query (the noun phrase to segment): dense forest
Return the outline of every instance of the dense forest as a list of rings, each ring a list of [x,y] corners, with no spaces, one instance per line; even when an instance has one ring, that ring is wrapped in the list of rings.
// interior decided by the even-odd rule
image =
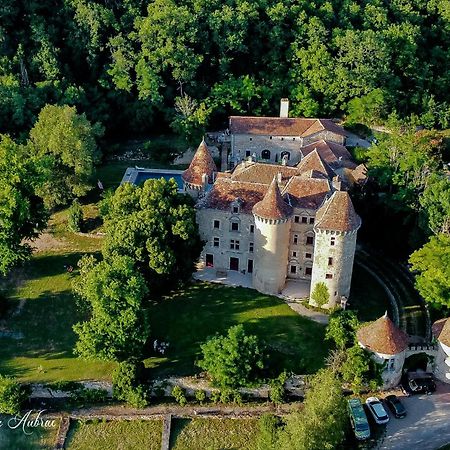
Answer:
[[[228,113],[276,114],[279,97],[290,97],[294,116],[349,116],[366,123],[381,122],[395,110],[400,117],[415,116],[420,124],[426,127],[448,128],[450,120],[450,73],[447,69],[450,55],[450,8],[447,0],[188,0],[175,1],[171,0],[38,0],[30,1],[2,0],[0,7],[0,132],[25,139],[44,104],[72,104],[92,122],[104,124],[106,138],[114,138],[119,129],[122,137],[179,127],[223,127]]]

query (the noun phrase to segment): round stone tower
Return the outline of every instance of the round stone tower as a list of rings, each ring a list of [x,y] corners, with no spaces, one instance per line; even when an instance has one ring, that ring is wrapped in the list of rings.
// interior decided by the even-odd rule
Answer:
[[[342,297],[348,298],[350,292],[351,280],[356,243],[357,231],[361,225],[361,219],[356,213],[348,193],[344,191],[335,191],[317,211],[314,228],[315,236],[314,254],[311,285],[311,294],[317,283],[325,283],[329,293],[329,303],[322,306],[330,308],[340,304]],[[314,301],[310,298],[310,304],[315,305]]]
[[[183,172],[182,177],[185,191],[195,199],[207,191],[209,185],[213,184],[215,175],[217,172],[217,168],[210,152],[204,140],[202,140],[188,168]]]
[[[255,267],[253,273],[253,287],[262,292],[273,294],[280,293],[285,284],[289,248],[290,220],[293,210],[282,198],[276,179],[275,177],[262,201],[255,204],[252,211],[255,219],[255,236],[254,240],[255,258]]]
[[[446,318],[438,320],[434,323],[432,328],[433,334],[437,341],[438,347],[434,367],[434,374],[436,378],[446,383],[450,383],[450,318]]]

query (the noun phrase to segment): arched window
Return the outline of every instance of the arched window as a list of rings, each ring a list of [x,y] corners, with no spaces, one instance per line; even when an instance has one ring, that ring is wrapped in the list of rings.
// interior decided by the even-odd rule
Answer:
[[[265,160],[270,160],[271,155],[270,151],[266,149],[261,152],[261,158]]]
[[[289,160],[290,158],[290,152],[286,151],[282,151],[280,155],[282,161],[284,157],[285,158],[287,159],[285,160]]]

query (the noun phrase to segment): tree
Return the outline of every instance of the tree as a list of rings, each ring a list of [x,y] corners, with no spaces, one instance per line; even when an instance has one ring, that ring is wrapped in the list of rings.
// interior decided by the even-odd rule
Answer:
[[[106,236],[103,249],[103,256],[107,259],[116,255],[128,256],[135,261],[136,266],[151,284],[154,291],[158,289],[168,290],[190,278],[202,247],[195,218],[195,211],[189,198],[178,193],[178,186],[174,180],[155,179],[146,181],[141,188],[126,183],[119,187],[113,196],[106,199],[102,209],[105,214],[105,226]]]
[[[15,265],[26,260],[31,254],[31,248],[29,241],[37,237],[40,231],[45,228],[48,216],[44,208],[42,199],[35,194],[34,186],[36,175],[33,164],[27,160],[22,147],[18,145],[8,136],[0,135],[0,274],[4,275]]]
[[[311,298],[317,306],[321,308],[327,304],[328,304],[330,297],[329,291],[327,285],[323,282],[319,282],[317,283],[316,283],[313,290],[311,294]]]
[[[149,327],[145,309],[143,307],[143,301],[148,292],[145,281],[140,273],[136,271],[133,260],[126,256],[115,256],[97,263],[93,256],[84,256],[79,263],[80,276],[74,283],[74,290],[86,303],[91,315],[88,321],[77,323],[73,329],[78,336],[75,351],[78,355],[84,358],[95,358],[121,361],[134,356],[139,357],[149,334]]]
[[[83,212],[81,208],[80,203],[75,199],[72,203],[71,207],[69,208],[68,215],[68,227],[70,231],[75,232],[80,232],[82,228],[83,224]]]
[[[382,367],[372,359],[371,354],[366,350],[362,348],[356,342],[354,346],[346,350],[346,358],[341,367],[341,373],[343,381],[350,384],[352,389],[356,394],[364,387],[368,387],[373,390],[377,389],[382,383],[381,375]]]
[[[419,199],[419,202],[423,210],[426,217],[426,226],[435,234],[441,233],[450,234],[450,180],[444,175],[432,174],[428,179],[425,189]]]
[[[277,450],[278,434],[281,428],[281,422],[280,418],[272,414],[265,413],[261,415],[258,421],[258,439],[257,446],[258,450]]]
[[[114,371],[112,376],[113,388],[113,394],[116,399],[126,401],[131,406],[137,408],[142,408],[148,405],[148,393],[146,388],[141,383],[144,368],[142,363],[135,359],[128,359],[128,360],[120,362]]]
[[[19,413],[21,408],[23,404],[26,400],[28,396],[26,390],[15,379],[6,376],[0,375],[0,414],[9,414],[14,415]]]
[[[349,124],[356,123],[360,123],[370,125],[380,123],[381,119],[384,118],[386,110],[385,95],[381,89],[375,89],[366,95],[352,99],[348,104],[348,114],[346,120]]]
[[[96,140],[104,133],[100,124],[91,125],[84,114],[77,114],[76,108],[67,106],[46,105],[39,114],[38,120],[30,132],[30,138],[27,146],[30,157],[34,160],[39,170],[41,179],[37,187],[38,194],[44,199],[45,205],[49,208],[65,204],[74,198],[85,195],[92,187],[92,177],[94,173],[94,166],[99,160],[100,154],[97,148]]]
[[[215,385],[224,388],[236,388],[240,386],[246,386],[256,377],[258,369],[263,369],[264,365],[263,360],[263,354],[257,337],[253,335],[246,335],[243,325],[237,325],[229,328],[226,336],[216,336],[210,339],[205,343],[201,345],[202,359],[196,364],[208,373]]]
[[[347,417],[345,400],[342,393],[342,387],[331,370],[321,369],[312,379],[306,393],[306,397],[302,411],[292,413],[286,417],[286,425],[281,433],[278,448],[282,450],[334,450],[343,442],[347,423]]]
[[[359,325],[359,322],[354,311],[346,310],[338,310],[330,315],[329,322],[326,329],[326,339],[334,341],[338,349],[344,349],[355,344],[356,331]]]
[[[437,307],[450,307],[450,236],[442,233],[431,237],[429,241],[421,248],[412,254],[409,261],[412,265],[412,270],[419,272],[416,276],[416,287],[424,299],[431,304]]]

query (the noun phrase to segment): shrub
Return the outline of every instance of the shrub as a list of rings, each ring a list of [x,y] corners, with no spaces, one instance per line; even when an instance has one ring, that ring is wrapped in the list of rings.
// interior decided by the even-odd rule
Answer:
[[[221,397],[221,392],[219,391],[214,391],[212,392],[211,393],[211,401],[214,403],[218,403],[220,401]]]
[[[26,389],[18,382],[14,379],[10,377],[0,375],[0,413],[7,414],[18,414],[23,404],[26,400],[28,396]]]
[[[221,391],[220,400],[220,402],[224,404],[231,403],[232,399],[233,399],[234,391],[230,389],[225,389]]]
[[[238,391],[237,390],[233,392],[233,402],[237,404],[238,406],[242,406],[244,403],[243,395]]]
[[[197,390],[195,393],[195,397],[198,402],[202,405],[205,402],[206,398],[206,392],[202,390]]]
[[[102,403],[106,402],[108,398],[108,394],[106,390],[100,389],[92,389],[81,387],[76,390],[71,392],[70,396],[72,403],[78,406],[88,404]]]
[[[287,377],[286,372],[282,372],[278,378],[273,379],[269,381],[270,389],[269,396],[271,401],[276,404],[280,404],[284,402],[285,396],[285,384]]]
[[[258,450],[278,450],[277,444],[278,438],[278,432],[281,425],[281,420],[276,416],[272,414],[266,413],[259,418],[258,424],[258,437],[257,446]]]
[[[311,299],[315,302],[317,306],[321,308],[327,304],[329,302],[330,296],[327,285],[323,282],[320,282],[315,284],[314,289],[311,295]]]
[[[185,393],[183,389],[179,386],[174,386],[174,388],[172,390],[172,395],[175,399],[177,403],[181,406],[185,406],[187,403],[187,401]]]
[[[141,383],[144,368],[143,363],[133,359],[121,362],[113,372],[113,394],[116,399],[126,401],[131,406],[137,408],[145,408],[148,404],[148,390]]]
[[[75,232],[79,232],[82,230],[83,222],[83,213],[79,202],[75,199],[69,209],[68,214],[68,227],[70,231]]]

